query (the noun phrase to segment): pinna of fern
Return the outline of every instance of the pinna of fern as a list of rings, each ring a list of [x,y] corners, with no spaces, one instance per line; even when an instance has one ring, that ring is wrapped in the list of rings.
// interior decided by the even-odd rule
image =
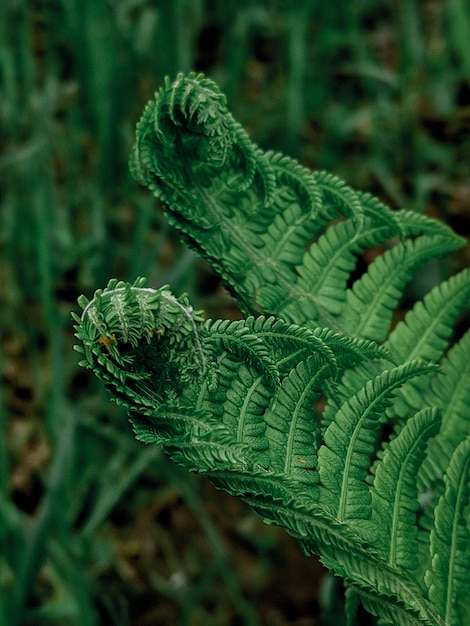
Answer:
[[[385,356],[380,346],[330,333],[322,334],[271,318],[250,318],[236,322],[201,322],[200,314],[191,310],[184,296],[177,305],[167,288],[151,291],[139,279],[133,286],[112,281],[106,290],[99,291],[91,302],[82,299],[83,317],[77,317],[77,334],[86,358],[84,363],[102,379],[118,401],[128,408],[136,436],[144,441],[161,443],[174,460],[191,470],[206,474],[216,485],[247,500],[268,522],[282,525],[298,539],[306,552],[318,554],[333,571],[342,575],[353,584],[368,575],[371,588],[387,573],[387,593],[374,589],[383,606],[403,603],[414,619],[432,623],[432,610],[411,574],[418,541],[416,515],[418,507],[415,469],[421,462],[427,435],[433,436],[440,425],[437,410],[418,413],[386,448],[382,458],[385,470],[376,469],[372,486],[367,479],[379,430],[395,392],[405,381],[436,368],[418,360],[386,370],[345,402],[327,428],[322,430],[320,416],[312,413],[312,401],[320,395],[327,379],[338,380],[347,364]],[[199,369],[190,365],[182,378],[168,379],[169,368],[156,368],[154,353],[171,354],[188,343],[185,334],[191,328]],[[131,311],[137,302],[146,324],[128,316],[125,325],[116,311]],[[129,361],[134,365],[126,376],[121,365]],[[388,481],[398,486],[391,492],[382,486]],[[164,384],[169,393],[157,392]],[[114,337],[111,346],[103,337]],[[401,471],[406,480],[398,480]],[[134,357],[142,349],[140,359]]]
[[[348,613],[351,623],[355,597],[384,624],[443,624],[463,626],[470,621],[468,423],[470,331],[450,348],[455,322],[469,303],[470,273],[467,269],[437,286],[392,329],[392,320],[407,283],[421,265],[466,243],[443,224],[406,210],[392,211],[372,196],[355,191],[330,173],[311,172],[286,156],[257,149],[227,110],[225,98],[213,81],[194,73],[167,81],[141,116],[130,164],[133,174],[163,200],[165,212],[184,239],[214,266],[248,317],[237,322],[203,320],[184,297],[175,298],[167,287],[149,290],[140,279],[131,285],[113,281],[90,301],[82,300],[83,314],[75,317],[84,361],[128,410],[137,438],[161,444],[175,461],[210,478],[219,487],[248,501],[268,522],[281,525],[296,537],[306,554],[316,553],[333,573],[343,577],[349,589]],[[362,275],[353,279],[359,255],[371,247],[383,249]]]

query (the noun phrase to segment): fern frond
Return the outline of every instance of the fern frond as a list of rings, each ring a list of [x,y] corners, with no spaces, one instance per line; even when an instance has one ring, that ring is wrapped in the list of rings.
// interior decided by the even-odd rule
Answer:
[[[286,274],[290,272],[292,281],[295,281],[295,267],[301,264],[306,247],[316,234],[320,232],[325,222],[323,215],[312,215],[304,211],[303,207],[299,204],[293,191],[282,188],[276,192],[273,200],[271,217],[263,230],[259,235],[259,247],[264,250],[267,258],[272,259],[272,263],[280,265]],[[260,283],[255,283],[249,288],[253,291],[258,287]]]
[[[317,435],[319,431],[319,426],[312,409],[313,400],[318,397],[325,378],[332,374],[333,368],[330,362],[319,355],[315,355],[300,363],[283,380],[275,402],[271,409],[267,411],[265,418],[271,458],[271,468],[275,471],[294,477],[301,483],[317,482],[316,463]]]
[[[338,365],[336,355],[338,351],[336,346],[330,347],[334,342],[325,340],[318,334],[312,330],[293,324],[289,324],[272,316],[268,318],[260,316],[256,318],[248,317],[244,322],[268,348],[271,357],[282,375],[286,375],[295,364],[306,359],[317,352],[321,353],[330,363],[332,367]],[[346,342],[347,338],[340,336]]]
[[[470,591],[470,580],[468,574],[470,567],[470,537],[468,525],[468,508],[470,496],[470,439],[468,438],[458,445],[452,457],[444,479],[446,488],[434,511],[434,525],[430,539],[431,567],[426,573],[425,580],[428,590],[429,597],[448,625],[465,625],[470,618],[468,595]]]
[[[410,609],[402,604],[393,596],[376,595],[375,593],[367,593],[362,587],[359,593],[363,605],[369,613],[378,617],[385,621],[385,625],[394,626],[409,626],[434,625],[447,626],[431,608],[427,607],[419,613],[410,611]],[[418,592],[415,592],[415,596],[418,596]]]
[[[256,464],[261,467],[268,468],[270,463],[269,444],[266,435],[266,425],[264,417],[266,411],[273,398],[273,391],[271,383],[267,384],[265,376],[259,374],[254,367],[234,359],[227,353],[217,359],[217,380],[214,391],[210,392],[209,400],[212,412],[217,421],[226,425],[235,441],[246,443],[250,448],[256,452]]]
[[[377,226],[390,232],[390,237],[398,236],[401,240],[407,234],[400,219],[398,219],[398,212],[392,210],[369,193],[357,191],[356,193],[362,205],[364,211],[364,215],[368,217]]]
[[[369,382],[356,394],[344,403],[324,433],[324,443],[318,451],[318,464],[321,483],[326,488],[321,491],[320,504],[339,520],[369,520],[371,516],[371,500],[370,489],[365,481],[375,447],[380,424],[386,420],[385,409],[391,404],[393,392],[410,378],[428,372],[431,366],[415,361],[384,372]]]
[[[141,278],[131,285],[113,280],[90,301],[81,297],[82,315],[74,317],[83,360],[128,411],[138,440],[159,443],[176,463],[209,477],[216,486],[246,500],[268,523],[282,526],[295,537],[306,554],[317,554],[331,572],[344,578],[352,605],[358,600],[385,625],[465,626],[470,619],[469,479],[470,331],[448,350],[456,320],[468,303],[470,294],[469,269],[436,287],[390,332],[391,323],[406,285],[418,267],[465,244],[448,226],[407,210],[392,211],[373,196],[351,189],[344,181],[326,172],[311,172],[287,156],[258,149],[228,111],[225,97],[211,80],[194,72],[166,82],[147,106],[137,127],[130,165],[133,175],[163,201],[168,219],[189,245],[210,262],[248,317],[238,321],[205,321],[184,296],[176,298],[166,286],[153,290]],[[353,284],[358,258],[372,247],[385,250]]]
[[[454,325],[458,317],[470,302],[470,270],[463,271],[438,285],[424,297],[423,301],[418,301],[412,309],[390,334],[384,345],[392,354],[396,362],[403,362],[418,358],[435,362],[439,362],[447,349],[454,330]],[[430,380],[423,378],[412,381],[405,385],[398,395],[393,407],[394,415],[404,417],[409,414],[410,410],[419,410],[423,401],[423,395],[429,387]],[[434,404],[434,399],[426,394],[429,405]],[[443,407],[442,402],[437,405]]]
[[[163,445],[179,437],[189,438],[191,433],[206,433],[211,431],[215,424],[203,410],[180,406],[169,406],[162,404],[150,410],[130,410],[129,415],[129,420],[132,426],[136,439],[144,443],[156,443]]]
[[[346,581],[347,585],[356,590],[364,606],[368,611],[394,625],[419,626],[426,624],[434,626],[447,626],[447,624],[430,601],[423,597],[422,591],[409,576],[386,565],[373,554],[368,554],[367,545],[362,551],[351,549],[342,550],[339,555],[337,550],[325,549],[320,559],[326,567]]]
[[[313,174],[314,179],[327,202],[331,203],[340,214],[349,217],[360,226],[364,217],[364,212],[363,207],[355,191],[343,181],[329,172],[321,171]]]
[[[346,298],[346,289],[349,278],[356,266],[358,256],[368,247],[379,244],[395,234],[381,224],[374,222],[367,218],[359,231],[353,221],[349,220],[333,225],[312,245],[302,260],[302,264],[297,267],[297,271],[300,277],[297,284],[300,288],[309,293],[315,294],[315,301],[335,316],[342,312]],[[282,310],[277,312],[282,316]]]
[[[338,178],[324,172],[311,173],[288,157],[270,152],[264,153],[251,143],[246,133],[228,112],[225,100],[216,85],[200,74],[191,73],[187,76],[179,75],[173,83],[168,80],[145,111],[137,127],[137,140],[131,158],[131,169],[136,178],[147,185],[165,202],[170,222],[181,231],[188,244],[209,260],[236,295],[243,311],[249,314],[273,314],[291,322],[304,325],[311,323],[349,333],[349,326],[343,326],[344,319],[333,316],[344,300],[340,286],[346,275],[341,269],[347,258],[347,240],[340,243],[346,246],[343,257],[337,246],[338,262],[332,269],[331,282],[315,265],[317,260],[305,254],[313,238],[332,221],[342,216],[349,218],[359,234],[359,248],[351,247],[355,255],[367,242],[366,229],[374,229],[376,239],[426,232],[430,238],[452,238],[449,228],[445,231],[429,219],[414,220],[406,212],[394,214],[375,198],[354,191]],[[388,307],[393,306],[397,286],[389,285],[391,296],[383,295]],[[321,293],[314,292],[317,279],[321,282]],[[308,281],[303,285],[297,284],[298,274]],[[427,259],[431,258],[435,252],[429,247]],[[380,334],[388,327],[383,319]],[[304,261],[310,267],[304,271]]]
[[[394,212],[395,218],[406,235],[411,236],[426,235],[431,236],[435,236],[454,239],[457,245],[464,246],[468,243],[463,237],[459,237],[450,227],[443,222],[431,218],[415,211],[402,209]]]
[[[316,327],[312,332],[316,336],[329,345],[334,352],[337,363],[341,370],[355,365],[364,361],[373,361],[379,359],[386,359],[392,361],[391,355],[385,347],[380,345],[373,341],[345,336],[330,329]]]
[[[215,466],[221,470],[230,471],[235,468],[245,472],[252,469],[252,460],[249,450],[243,444],[235,442],[230,434],[222,425],[218,425],[209,433],[198,437],[194,436],[187,438],[173,438],[163,443],[165,450],[172,460],[192,472],[201,473],[209,473]]]
[[[205,340],[205,344],[211,348],[214,355],[224,350],[245,361],[255,366],[271,385],[274,389],[279,383],[279,373],[277,368],[270,355],[266,346],[257,335],[251,332],[252,325],[245,322],[245,320],[232,321],[226,320],[209,320],[204,324],[204,329],[206,333]]]
[[[404,321],[398,323],[396,327],[391,333],[384,344],[398,362],[420,358],[431,361],[439,362],[448,345],[448,341],[453,332],[453,327],[458,316],[468,305],[470,301],[470,270],[467,269],[436,286],[423,300],[416,303],[413,309],[406,314]]]
[[[363,337],[380,342],[386,339],[394,310],[402,296],[403,290],[417,268],[434,256],[439,256],[450,252],[461,246],[460,241],[454,238],[431,237],[424,235],[415,240],[409,240],[402,244],[396,246],[378,258],[369,266],[368,270],[353,286],[347,293],[345,309],[348,315],[342,315],[342,324],[349,334]]]
[[[309,215],[313,219],[319,214],[322,209],[322,190],[317,180],[312,177],[310,171],[303,167],[295,160],[281,153],[276,153],[269,151],[265,155],[275,174],[278,187],[294,193],[294,199],[303,209],[303,213]]]
[[[188,384],[207,373],[207,356],[204,352],[201,341],[203,318],[200,312],[194,310],[184,295],[177,299],[166,286],[157,290],[145,287],[145,281],[139,277],[133,285],[112,280],[104,290],[97,290],[92,301],[81,299],[82,315],[74,318],[78,323],[76,336],[81,340],[85,357],[84,365],[91,368],[117,395],[126,406],[138,405],[151,406],[168,394],[177,394],[182,382]]]
[[[372,491],[372,518],[381,532],[387,564],[394,568],[413,570],[418,568],[418,539],[417,516],[418,505],[417,474],[424,457],[425,449],[429,439],[435,436],[439,430],[440,420],[438,411],[427,407],[408,420],[397,436],[388,443],[380,456],[380,460],[375,467],[375,473]]]
[[[451,349],[442,363],[440,370],[431,382],[431,388],[426,396],[430,404],[440,407],[442,414],[442,425],[440,434],[435,443],[431,448],[419,474],[420,486],[422,490],[434,488],[437,479],[441,478],[447,467],[453,452],[458,444],[470,434],[470,417],[469,413],[470,395],[470,330]]]

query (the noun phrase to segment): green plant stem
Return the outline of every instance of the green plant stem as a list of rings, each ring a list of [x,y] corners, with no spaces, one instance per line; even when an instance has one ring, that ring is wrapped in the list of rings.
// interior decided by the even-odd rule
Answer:
[[[215,559],[212,565],[222,578],[230,594],[237,609],[238,616],[242,618],[247,626],[254,626],[258,625],[257,612],[246,599],[241,588],[239,579],[230,563],[228,554],[217,528],[205,509],[192,482],[188,481],[188,477],[178,470],[178,488],[185,501],[195,514],[213,551]],[[185,615],[189,616],[191,610],[195,608],[200,601],[203,590],[199,590],[196,596],[192,598],[192,602],[185,601]],[[173,481],[175,480],[174,468],[169,467]]]
[[[84,526],[82,532],[83,537],[90,537],[108,516],[116,504],[120,501],[124,494],[150,464],[161,459],[163,453],[161,449],[155,446],[148,446],[142,450],[130,467],[127,468],[122,474],[122,479],[113,485],[107,480],[96,499],[97,503],[90,516]]]
[[[19,567],[13,604],[13,608],[9,626],[19,626],[22,622],[27,606],[31,590],[38,572],[44,560],[47,550],[47,539],[59,515],[63,513],[62,509],[63,503],[63,488],[70,471],[73,462],[76,427],[76,416],[71,407],[66,416],[65,423],[58,440],[49,476],[48,488],[38,516],[31,529],[29,540],[26,544],[25,553]]]

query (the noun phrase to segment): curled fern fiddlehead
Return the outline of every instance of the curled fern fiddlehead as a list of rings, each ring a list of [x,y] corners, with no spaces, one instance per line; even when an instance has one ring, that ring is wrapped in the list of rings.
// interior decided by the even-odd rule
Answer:
[[[402,238],[432,235],[432,242],[407,242],[405,249],[400,245],[387,262],[395,270],[389,273],[396,294],[400,294],[415,269],[426,260],[461,246],[463,242],[443,225],[405,211],[394,213],[371,196],[354,191],[338,178],[326,172],[311,172],[286,156],[271,152],[264,153],[251,142],[246,133],[228,112],[225,99],[216,85],[203,75],[178,75],[173,83],[168,79],[146,108],[137,128],[135,145],[130,160],[132,174],[163,200],[171,223],[181,231],[186,240],[216,268],[247,314],[271,314],[302,325],[328,326],[339,331],[354,332],[348,312],[349,306],[368,319],[364,289],[347,289],[348,278],[355,268],[358,255],[367,247],[379,245],[396,236]],[[383,336],[391,322],[383,316],[393,305],[390,286],[383,304],[375,298],[378,321],[370,320],[371,340],[379,324]],[[378,267],[376,274],[383,276],[384,268]],[[331,222],[324,238],[320,235]]]
[[[151,406],[165,396],[177,394],[181,385],[207,373],[207,365],[200,338],[202,315],[191,307],[185,297],[177,299],[166,287],[158,290],[145,288],[145,280],[137,279],[133,285],[120,281],[112,280],[104,290],[97,291],[92,302],[83,297],[79,300],[83,310],[81,318],[75,318],[79,323],[79,338],[82,342],[87,359],[84,364],[91,367],[123,399],[130,394],[130,390],[138,389],[140,393],[132,394],[133,402],[137,398],[144,404]]]
[[[285,155],[260,151],[228,112],[225,99],[214,82],[193,72],[165,82],[140,119],[130,163],[133,174],[162,199],[169,219],[188,243],[214,265],[248,317],[237,322],[204,320],[183,296],[177,299],[168,288],[150,289],[139,279],[132,285],[113,281],[90,300],[81,299],[82,315],[75,318],[84,361],[127,408],[137,439],[160,444],[177,463],[208,476],[217,486],[245,499],[267,522],[283,526],[296,537],[306,554],[314,553],[348,585],[348,616],[360,599],[367,610],[381,618],[381,624],[465,626],[470,620],[469,469],[470,331],[452,346],[453,324],[469,304],[470,274],[467,270],[437,286],[392,329],[392,321],[405,286],[419,266],[466,243],[443,224],[406,210],[392,211],[372,196],[355,191],[330,173],[309,171]],[[362,275],[352,280],[359,256],[370,247],[383,249]]]

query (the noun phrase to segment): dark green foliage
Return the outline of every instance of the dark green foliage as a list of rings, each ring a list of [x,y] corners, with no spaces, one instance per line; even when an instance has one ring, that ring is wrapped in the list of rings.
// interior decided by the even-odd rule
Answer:
[[[319,0],[230,0],[219,2],[204,0],[16,0],[0,2],[0,624],[137,624],[141,622],[181,624],[285,624],[304,620],[345,626],[341,601],[343,582],[327,575],[314,558],[303,560],[291,538],[277,529],[265,527],[242,503],[213,490],[209,484],[168,460],[159,446],[141,446],[125,423],[125,408],[109,405],[109,395],[89,371],[77,368],[69,315],[78,295],[107,284],[112,275],[130,281],[143,274],[153,287],[169,283],[175,295],[187,290],[193,305],[212,317],[240,318],[234,304],[204,263],[182,245],[150,193],[130,179],[127,164],[137,118],[165,75],[196,68],[218,81],[233,114],[259,146],[291,155],[310,168],[332,171],[356,189],[369,190],[394,207],[404,206],[439,218],[467,237],[470,217],[468,115],[469,95],[468,35],[470,6],[465,0],[323,2]],[[448,389],[445,376],[439,377],[438,397],[454,415],[447,422],[446,448],[432,444],[433,456],[418,478],[425,484],[437,458],[446,466],[467,419],[468,360],[463,349],[447,362],[463,382]],[[452,271],[469,265],[469,247],[416,273],[395,316],[400,320],[412,303]],[[421,377],[408,382],[407,402],[421,403]],[[466,325],[457,313],[456,321],[443,323],[460,336]],[[293,244],[276,252],[303,257],[304,251]],[[376,623],[361,612],[360,626]],[[379,251],[365,248],[367,262]],[[409,406],[397,401],[394,412]],[[362,259],[354,277],[364,269]]]
[[[203,321],[184,296],[176,299],[167,288],[149,289],[140,278],[133,285],[112,281],[90,301],[82,300],[83,314],[75,319],[85,361],[128,411],[138,440],[160,443],[177,463],[208,476],[219,487],[244,499],[270,523],[282,526],[298,539],[306,554],[314,553],[349,586],[348,615],[353,613],[358,600],[384,624],[465,626],[470,618],[469,476],[468,384],[469,332],[448,351],[456,317],[468,303],[470,276],[467,270],[439,285],[394,328],[391,321],[407,284],[419,266],[466,244],[445,225],[405,210],[393,212],[371,196],[356,192],[339,179],[324,172],[311,172],[283,155],[258,150],[227,110],[225,99],[213,81],[194,73],[166,82],[143,113],[131,159],[131,172],[164,201],[170,222],[180,230],[185,240],[216,268],[248,317],[240,321]],[[377,245],[383,250],[360,276],[354,274],[360,254]]]

